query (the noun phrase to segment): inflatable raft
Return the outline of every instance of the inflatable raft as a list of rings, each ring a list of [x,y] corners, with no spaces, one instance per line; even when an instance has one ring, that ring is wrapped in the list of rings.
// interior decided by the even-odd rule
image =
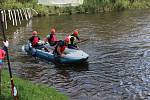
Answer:
[[[27,44],[23,46],[22,45],[22,49],[29,54],[35,57],[36,57],[52,62],[58,64],[72,64],[79,63],[83,63],[87,61],[89,55],[84,52],[85,51],[80,50],[70,49],[66,48],[64,54],[65,52],[65,56],[63,57],[59,57],[53,54],[53,49],[52,49],[48,52],[42,49],[41,51],[41,49],[37,49],[33,48],[28,44]]]

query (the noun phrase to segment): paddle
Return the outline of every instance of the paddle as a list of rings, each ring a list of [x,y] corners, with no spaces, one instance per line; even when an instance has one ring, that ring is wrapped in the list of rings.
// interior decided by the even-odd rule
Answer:
[[[76,43],[82,43],[89,40],[90,39],[85,39],[83,40],[82,40]]]
[[[90,39],[86,39],[79,41],[74,44],[77,45],[77,44],[85,42],[89,40]]]
[[[12,95],[14,98],[14,100],[18,100],[18,93],[16,88],[14,84],[14,81],[12,75],[10,62],[9,58],[9,54],[8,49],[5,45],[6,51],[6,53],[8,65],[10,77],[11,83],[11,89]],[[2,15],[1,13],[0,19],[1,29],[3,36],[5,42],[6,42],[6,38],[4,28],[4,22],[2,20]]]

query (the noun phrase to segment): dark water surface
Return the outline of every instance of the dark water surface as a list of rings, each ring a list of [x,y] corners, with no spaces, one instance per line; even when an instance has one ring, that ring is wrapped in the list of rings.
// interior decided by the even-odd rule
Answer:
[[[132,11],[128,11],[116,13],[115,12],[102,14],[90,15],[82,15],[60,16],[52,16],[48,17],[34,18],[27,23],[25,23],[17,29],[12,26],[8,31],[8,35],[10,43],[11,61],[13,72],[19,76],[32,81],[35,83],[39,83],[54,87],[59,91],[63,92],[71,98],[69,99],[86,100],[150,100],[150,36],[150,10],[134,10]],[[43,39],[49,31],[52,26],[56,27],[58,33],[57,34],[60,39],[64,37],[75,29],[79,29],[81,39],[90,39],[78,45],[80,48],[90,55],[89,58],[89,64],[82,65],[78,65],[66,67],[57,67],[53,64],[49,62],[43,61],[38,59],[36,60],[32,57],[23,53],[21,50],[22,45],[26,43],[27,39],[31,36],[31,31],[35,30],[39,31],[39,34]]]

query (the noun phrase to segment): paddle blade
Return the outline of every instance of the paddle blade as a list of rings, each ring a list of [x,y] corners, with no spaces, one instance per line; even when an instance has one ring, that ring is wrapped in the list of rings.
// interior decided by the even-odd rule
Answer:
[[[13,95],[13,96],[17,96],[17,90],[15,86],[14,85],[13,92],[14,90]]]
[[[12,78],[11,79],[11,84],[12,92],[12,96],[15,97],[17,96],[17,90],[15,86],[14,87],[14,82]]]

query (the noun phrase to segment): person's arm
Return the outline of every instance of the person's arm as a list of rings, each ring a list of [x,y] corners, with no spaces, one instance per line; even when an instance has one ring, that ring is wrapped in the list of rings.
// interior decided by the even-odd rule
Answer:
[[[48,40],[50,37],[50,35],[47,35],[44,40],[45,43],[49,41]]]
[[[38,36],[39,41],[40,39],[40,37]]]
[[[80,41],[80,40],[79,36],[76,36],[77,40]]]
[[[29,42],[31,42],[32,44],[33,40],[33,36],[29,38]]]
[[[44,39],[44,43],[45,45],[48,40],[49,35],[47,35]]]
[[[62,56],[60,55],[62,54],[60,50],[60,46],[58,46],[57,49],[58,55]]]

